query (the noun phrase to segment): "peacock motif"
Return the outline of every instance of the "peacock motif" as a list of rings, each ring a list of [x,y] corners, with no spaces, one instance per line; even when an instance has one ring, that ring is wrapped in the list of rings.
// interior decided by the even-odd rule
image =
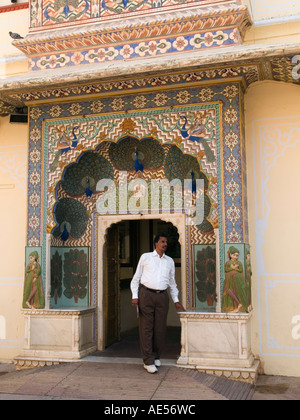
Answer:
[[[208,162],[215,162],[215,157],[208,143],[211,139],[205,137],[205,132],[206,130],[204,124],[206,119],[196,117],[192,125],[187,129],[188,122],[187,117],[183,115],[179,118],[184,120],[184,123],[180,130],[183,138],[191,141],[196,142],[202,145],[207,158]]]
[[[115,168],[121,171],[142,171],[145,169],[156,169],[161,167],[164,162],[164,150],[160,143],[151,137],[143,138],[141,141],[134,137],[126,136],[117,143],[112,143],[109,150],[109,156],[111,161]]]
[[[183,154],[181,150],[176,146],[168,147],[168,150],[164,167],[166,176],[169,181],[176,179],[180,180],[184,187],[184,180],[189,179],[191,180],[191,191],[196,194],[196,179],[203,179],[204,183],[204,190],[207,191],[209,182],[207,177],[200,169],[199,163],[196,158],[190,155]],[[210,231],[214,228],[207,219],[211,209],[211,203],[205,191],[204,198],[204,219],[202,223],[197,227],[202,231],[206,232]]]
[[[72,164],[64,171],[62,182],[62,186],[67,193],[72,196],[77,196],[85,193],[89,198],[96,190],[96,184],[101,179],[114,179],[114,173],[113,168],[109,161],[99,154],[95,152],[90,151],[82,154],[77,163]]]
[[[53,212],[56,225],[52,233],[53,233],[54,237],[59,238],[64,242],[68,240],[70,236],[75,239],[82,237],[85,231],[89,216],[88,215],[85,206],[80,202],[72,198],[66,197],[61,199],[55,204]]]
[[[56,148],[58,149],[56,153],[53,161],[50,166],[50,172],[54,172],[58,166],[60,156],[61,156],[71,150],[77,148],[78,142],[78,134],[76,134],[76,132],[79,128],[78,126],[74,126],[72,130],[72,137],[69,136],[66,132],[64,127],[60,129],[56,128],[56,129],[59,134],[58,139],[56,144]]]

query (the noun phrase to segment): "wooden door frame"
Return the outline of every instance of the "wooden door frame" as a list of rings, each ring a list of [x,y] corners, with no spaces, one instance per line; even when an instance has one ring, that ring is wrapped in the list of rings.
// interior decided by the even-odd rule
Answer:
[[[104,288],[105,292],[104,297],[105,307],[104,305],[105,338],[105,346],[111,345],[113,342],[109,342],[108,331],[109,314],[110,314],[109,294],[109,290],[112,291],[108,283],[112,281],[111,277],[109,280],[108,268],[109,264],[114,264],[114,272],[113,279],[114,283],[113,288],[116,294],[115,295],[116,302],[115,303],[116,309],[120,303],[119,272],[119,264],[118,257],[119,253],[118,244],[118,238],[119,232],[117,224],[112,224],[106,232],[109,236],[109,240],[112,240],[113,252],[114,256],[113,258],[113,262],[108,263],[109,258],[108,243],[106,240],[104,247],[104,253],[105,257],[104,262],[104,281],[105,279]],[[118,309],[116,314],[114,311],[115,320],[115,324],[114,329],[116,341],[120,339],[120,312]],[[110,232],[113,227],[115,228]]]
[[[177,228],[179,236],[179,242],[181,246],[181,279],[182,301],[183,305],[186,306],[187,297],[186,282],[186,250],[187,248],[185,232],[186,228],[186,215],[181,213],[179,214],[149,214],[141,215],[137,214],[123,215],[119,214],[111,215],[103,215],[97,214],[97,221],[98,227],[96,234],[95,240],[97,244],[97,273],[95,273],[97,277],[97,293],[96,314],[97,318],[96,323],[97,349],[101,351],[105,349],[105,310],[104,306],[105,298],[105,289],[104,285],[105,277],[105,266],[104,261],[105,255],[104,250],[104,246],[106,239],[107,232],[110,226],[126,220],[135,220],[139,221],[144,220],[161,220],[172,223]]]

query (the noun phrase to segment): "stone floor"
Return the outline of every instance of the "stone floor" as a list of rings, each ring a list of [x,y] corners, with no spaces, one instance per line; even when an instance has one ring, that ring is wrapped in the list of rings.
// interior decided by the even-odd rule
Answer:
[[[0,364],[0,400],[84,400],[121,401],[131,400],[140,401],[157,401],[161,400],[174,402],[179,401],[228,400],[300,400],[300,378],[294,377],[272,376],[260,375],[255,385],[249,384],[199,372],[194,369],[179,367],[176,363],[180,350],[180,330],[172,328],[168,330],[166,350],[162,359],[163,364],[154,376],[145,371],[140,358],[137,331],[133,331],[121,340],[102,352],[96,352],[92,355],[75,362],[24,370],[16,371],[14,364]]]

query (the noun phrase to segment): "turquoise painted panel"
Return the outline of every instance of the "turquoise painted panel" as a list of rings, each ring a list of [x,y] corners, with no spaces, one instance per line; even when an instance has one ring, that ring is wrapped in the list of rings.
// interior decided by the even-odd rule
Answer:
[[[215,312],[216,310],[216,298],[217,300],[216,291],[216,244],[204,245],[198,244],[193,246],[194,254],[194,282],[195,304],[195,308],[202,311]]]
[[[51,308],[70,308],[89,307],[89,247],[51,247],[51,279],[50,304]]]

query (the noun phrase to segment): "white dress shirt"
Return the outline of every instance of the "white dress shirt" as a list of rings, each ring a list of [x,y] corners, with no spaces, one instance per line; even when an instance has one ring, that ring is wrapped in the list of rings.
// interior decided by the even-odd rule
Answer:
[[[161,257],[159,255],[156,251],[145,253],[141,256],[135,273],[131,283],[132,299],[138,299],[138,292],[140,283],[148,288],[156,290],[164,290],[170,287],[170,293],[174,303],[179,302],[178,295],[178,290],[175,278],[175,265],[173,259],[165,254]]]

